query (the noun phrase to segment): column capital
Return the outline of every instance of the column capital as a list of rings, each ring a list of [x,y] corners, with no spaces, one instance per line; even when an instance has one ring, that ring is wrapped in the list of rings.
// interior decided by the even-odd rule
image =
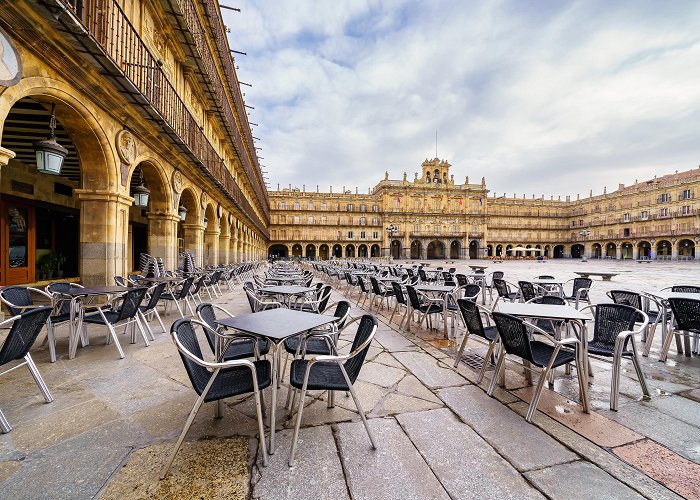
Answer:
[[[190,229],[199,231],[204,232],[205,228],[203,224],[201,223],[183,223],[182,225],[183,229]]]
[[[131,206],[134,202],[134,198],[126,195],[105,190],[95,190],[75,189],[74,192],[80,201],[96,201],[113,202]]]
[[[16,153],[8,149],[1,147],[0,148],[0,167],[8,164],[9,160],[13,159],[16,155]]]
[[[147,212],[146,216],[148,220],[163,220],[175,222],[181,222],[179,215],[175,214],[159,212]]]

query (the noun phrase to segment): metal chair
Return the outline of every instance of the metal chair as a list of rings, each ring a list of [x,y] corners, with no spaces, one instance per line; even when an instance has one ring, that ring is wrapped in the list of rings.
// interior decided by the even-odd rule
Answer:
[[[42,393],[47,403],[53,402],[53,398],[41,375],[33,361],[29,351],[34,343],[52,311],[52,307],[46,306],[29,310],[0,322],[0,327],[13,323],[0,351],[0,367],[15,360],[24,360],[12,368],[1,373],[0,376],[26,364],[31,374]],[[0,428],[4,434],[11,430],[11,426],[0,410]]]
[[[320,288],[317,293],[314,299],[310,300],[302,297],[302,302],[294,303],[292,309],[319,314],[324,312],[328,304],[332,291],[332,287],[326,284],[325,288]]]
[[[125,278],[117,275],[118,276],[114,276],[115,285],[125,287],[129,286]]]
[[[253,289],[251,282],[245,282],[243,286],[244,291],[246,294],[251,311],[253,313],[265,310],[283,307],[283,304],[277,301],[265,300]]]
[[[494,278],[492,281],[493,287],[497,292],[497,297],[492,307],[495,308],[496,304],[500,299],[507,300],[512,302],[519,298],[520,296],[519,292],[511,291],[510,286],[506,281],[501,278]]]
[[[487,323],[490,323],[490,312],[487,308],[480,306],[471,300],[465,299],[458,299],[457,303],[466,326],[465,334],[456,356],[454,364],[455,369],[458,365],[471,333],[484,339],[488,342],[488,347],[487,352],[484,358],[477,382],[477,384],[481,382],[483,378],[490,359],[491,360],[494,348],[498,340],[498,332],[495,326],[484,326],[481,318],[481,314],[485,314],[487,318]]]
[[[376,331],[378,323],[375,317],[371,315],[364,315],[360,320],[349,354],[332,356],[319,355],[304,359],[297,359],[292,362],[290,370],[290,382],[292,387],[301,390],[289,461],[289,466],[293,466],[300,426],[302,417],[306,394],[307,390],[349,391],[354,401],[371,442],[372,448],[376,449],[376,444],[360,402],[355,392],[353,385],[359,374]],[[332,395],[328,394],[329,402],[332,402]]]
[[[609,297],[617,304],[627,305],[646,313],[648,320],[642,341],[645,342],[643,353],[644,356],[648,356],[653,340],[657,325],[662,321],[666,321],[670,320],[670,315],[666,314],[666,318],[662,318],[663,314],[663,307],[655,298],[632,291],[626,290],[610,290],[605,294]],[[644,304],[654,303],[657,307],[657,310],[651,310]],[[643,321],[641,314],[638,318],[638,322]]]
[[[627,305],[617,304],[599,304],[585,307],[581,310],[593,309],[594,321],[593,339],[588,341],[588,353],[612,359],[613,367],[610,401],[610,409],[616,411],[618,408],[620,368],[622,357],[631,358],[645,399],[649,399],[650,395],[638,357],[635,335],[640,334],[645,328],[649,320],[647,314],[640,310]],[[636,331],[634,327],[637,322],[642,324]]]
[[[254,357],[257,359],[268,354],[270,346],[269,340],[237,331],[235,336],[227,335],[225,340],[227,344],[226,350],[223,353],[220,361],[226,361]],[[204,303],[197,306],[196,312],[199,320],[205,323],[210,328],[204,331],[212,353],[216,353],[216,349],[217,337],[211,332],[221,332],[225,327],[220,326],[217,322],[216,310],[220,311],[226,316],[231,318],[235,316],[221,306],[208,303]]]
[[[572,291],[570,295],[564,294],[563,298],[569,302],[574,302],[575,308],[578,309],[580,302],[585,301],[590,305],[591,303],[589,293],[593,285],[593,280],[589,278],[578,277],[568,281],[566,283],[572,282]]]
[[[506,354],[517,356],[534,366],[540,368],[541,372],[526,416],[526,421],[531,422],[537,407],[543,386],[551,369],[572,362],[576,363],[578,383],[584,412],[588,413],[588,403],[586,389],[586,374],[581,361],[580,349],[581,345],[579,339],[573,338],[555,340],[544,331],[513,316],[497,312],[493,312],[492,316],[496,325],[501,343],[496,369],[487,392],[491,397],[500,373],[504,366]],[[548,342],[530,339],[530,331],[534,334]],[[575,347],[575,352],[566,348],[570,346]]]
[[[693,339],[693,353],[698,354],[698,341],[700,333],[700,299],[670,298],[668,302],[671,308],[675,322],[673,329],[674,333],[681,332],[682,336],[686,339],[686,356],[691,356],[690,337],[692,333]],[[665,362],[670,346],[672,336],[670,331],[666,338],[663,346],[661,359]]]
[[[272,370],[270,362],[266,360],[252,361],[244,359],[216,362],[204,361],[195,329],[196,324],[206,331],[209,327],[204,323],[187,318],[178,320],[171,326],[171,335],[187,372],[193,388],[198,395],[177,442],[161,472],[161,479],[165,478],[188,431],[202,404],[252,392],[255,398],[259,437],[263,464],[266,465],[267,452],[265,438],[260,391],[272,384]]]
[[[192,316],[194,312],[190,303],[189,302],[189,293],[195,278],[193,277],[188,277],[178,284],[173,292],[168,292],[162,293],[160,299],[165,301],[164,311],[167,315],[167,304],[174,303],[177,308],[181,318],[184,318],[185,316],[181,307],[180,304],[183,300],[186,304]]]
[[[396,303],[389,320],[390,325],[394,316],[400,307],[402,306],[405,308],[405,312],[398,327],[401,329],[403,328],[404,321],[406,321],[409,313],[409,307],[404,294],[401,284],[396,282],[392,282],[392,286]]]
[[[147,319],[147,315],[155,316],[159,323],[163,333],[168,333],[156,308],[166,286],[165,282],[158,283],[148,289],[147,295],[148,299],[148,304],[139,306],[139,315],[151,337],[151,340],[156,340]]]
[[[387,311],[390,306],[390,298],[394,296],[393,288],[388,287],[381,283],[374,277],[370,276],[371,287],[374,294],[373,301],[379,300],[379,307],[376,309],[379,310],[382,306],[383,299],[386,299],[387,305]],[[372,305],[370,303],[370,311]]]
[[[416,290],[413,286],[409,285],[406,288],[411,308],[407,325],[407,331],[410,331],[410,321],[414,312],[419,312],[418,330],[421,326],[424,318],[429,321],[429,327],[433,326],[430,316],[436,314],[444,314],[444,301],[441,299],[432,299]]]
[[[533,283],[525,281],[518,281],[518,286],[520,290],[520,299],[524,302],[528,302],[532,300],[543,293],[538,293]]]
[[[80,326],[86,336],[86,323],[106,325],[109,330],[108,340],[111,336],[120,355],[120,358],[124,358],[124,354],[116,334],[115,326],[125,324],[126,329],[131,325],[131,343],[135,343],[135,327],[138,327],[142,337],[146,346],[150,345],[145,332],[139,320],[139,307],[145,296],[148,289],[145,287],[135,287],[118,299],[121,303],[118,307],[113,305],[108,310],[102,307],[97,307],[97,312],[85,315],[80,319]],[[74,350],[78,347],[74,344],[73,348]],[[69,354],[73,356],[74,352]]]
[[[495,289],[494,280],[497,279],[502,279],[505,273],[501,271],[497,271],[490,273],[491,278],[491,282],[489,284],[488,278],[484,280],[484,291],[489,291],[489,298],[491,302],[493,299],[493,290]]]

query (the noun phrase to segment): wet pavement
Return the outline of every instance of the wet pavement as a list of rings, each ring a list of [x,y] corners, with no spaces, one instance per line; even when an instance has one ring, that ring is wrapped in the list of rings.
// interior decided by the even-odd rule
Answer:
[[[611,363],[594,359],[590,382],[591,414],[584,414],[578,402],[577,376],[558,369],[553,391],[545,387],[532,424],[524,419],[532,392],[519,365],[510,359],[506,365],[506,385],[489,398],[485,391],[494,370],[489,368],[482,383],[475,384],[486,346],[472,338],[456,371],[451,365],[464,328],[459,326],[456,338],[444,339],[442,329],[398,332],[399,317],[389,324],[390,311],[379,310],[379,329],[355,387],[379,446],[373,450],[351,398],[339,392],[334,408],[328,409],[324,393],[311,393],[305,405],[295,467],[287,465],[294,419],[285,419],[286,384],[279,389],[277,450],[265,467],[257,466],[255,405],[249,396],[225,401],[223,419],[214,419],[213,403],[202,406],[167,481],[158,481],[158,471],[182,428],[196,396],[169,335],[159,332],[149,348],[120,336],[127,358],[120,360],[114,346],[104,345],[103,330],[91,327],[91,344],[67,360],[67,330],[59,329],[58,362],[49,363],[48,348],[37,345],[31,352],[56,401],[46,405],[26,368],[18,369],[0,378],[0,406],[14,429],[0,438],[0,498],[184,498],[215,497],[238,498],[591,498],[699,498],[700,490],[700,357],[679,355],[673,344],[666,364],[659,361],[660,329],[649,357],[641,361],[653,397],[644,402],[632,363],[623,362],[619,411],[609,410]],[[689,262],[554,261],[485,262],[488,271],[503,270],[508,281],[527,280],[543,273],[573,279],[574,271],[625,270],[610,282],[594,279],[593,302],[607,302],[606,291],[618,288],[653,290],[674,284],[700,284],[700,264]],[[238,314],[250,311],[239,288],[213,301]],[[449,264],[431,261],[431,268],[441,265],[467,271],[468,260]],[[348,332],[341,343],[346,350],[353,333]],[[167,328],[176,315],[164,316]],[[364,312],[353,306],[352,317]],[[332,300],[343,298],[335,291]]]

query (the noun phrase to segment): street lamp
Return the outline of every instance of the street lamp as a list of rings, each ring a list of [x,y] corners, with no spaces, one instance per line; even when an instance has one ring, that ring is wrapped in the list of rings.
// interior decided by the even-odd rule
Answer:
[[[60,175],[63,162],[69,151],[56,141],[55,130],[57,124],[55,114],[56,105],[52,103],[51,114],[49,124],[50,132],[47,139],[35,142],[33,148],[35,152],[36,158],[37,171],[47,174]]]
[[[582,262],[587,262],[586,251],[586,242],[587,238],[590,234],[590,230],[586,229],[582,229],[579,233],[583,238],[583,249]]]

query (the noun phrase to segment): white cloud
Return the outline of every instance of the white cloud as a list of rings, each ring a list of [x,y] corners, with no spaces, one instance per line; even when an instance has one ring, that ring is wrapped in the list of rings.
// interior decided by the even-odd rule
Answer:
[[[698,164],[696,141],[700,99],[700,4],[693,2],[588,2],[456,1],[244,1],[240,15],[224,11],[233,47],[250,55],[237,57],[240,78],[255,85],[246,91],[247,102],[256,107],[253,116],[272,184],[328,188],[359,187],[362,192],[382,179],[385,169],[397,180],[406,171],[411,179],[425,158],[435,156],[435,133],[438,129],[438,155],[452,163],[456,180],[487,178],[488,187],[498,192],[555,195],[593,192],[680,169],[690,169]]]

